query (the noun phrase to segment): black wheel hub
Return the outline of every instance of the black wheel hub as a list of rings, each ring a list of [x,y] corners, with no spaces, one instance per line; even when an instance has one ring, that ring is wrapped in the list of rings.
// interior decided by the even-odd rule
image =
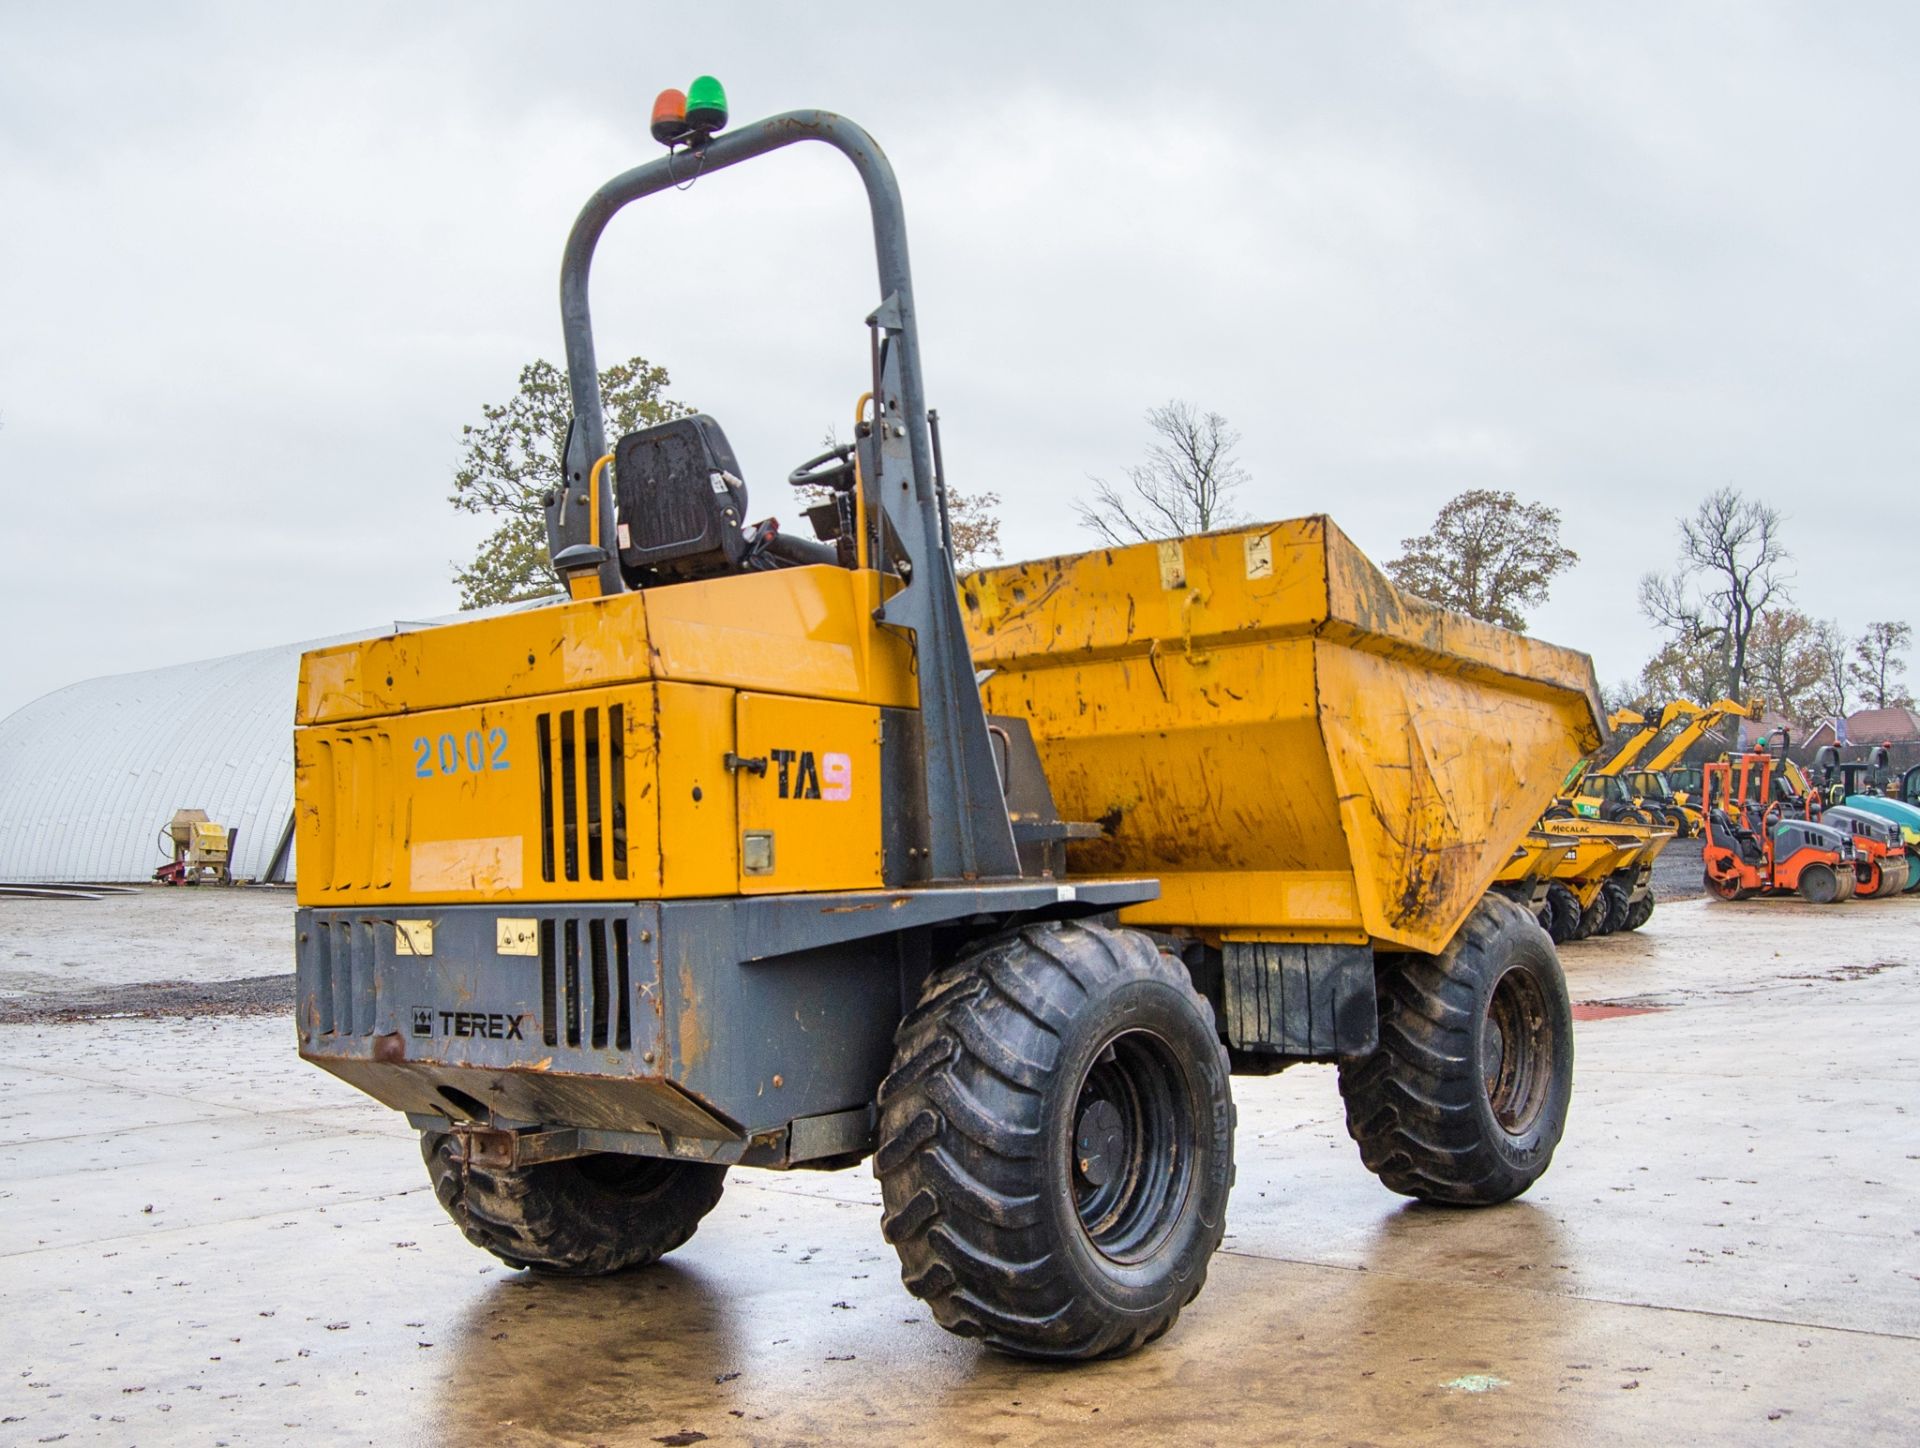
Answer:
[[[1117,1107],[1103,1097],[1086,1104],[1080,1116],[1075,1141],[1076,1168],[1081,1178],[1090,1186],[1104,1186],[1123,1168],[1126,1146],[1124,1123]]]
[[[1536,980],[1521,970],[1509,970],[1497,981],[1489,997],[1481,1039],[1480,1068],[1487,1101],[1501,1128],[1512,1135],[1523,1135],[1537,1120],[1549,1094],[1555,1042],[1544,996]]]
[[[1151,1256],[1161,1245],[1181,1215],[1191,1187],[1198,1126],[1186,1070],[1168,1043],[1149,1031],[1121,1032],[1100,1051],[1083,1079],[1074,1106],[1073,1158],[1070,1183],[1078,1221],[1095,1249],[1116,1262],[1139,1262]]]

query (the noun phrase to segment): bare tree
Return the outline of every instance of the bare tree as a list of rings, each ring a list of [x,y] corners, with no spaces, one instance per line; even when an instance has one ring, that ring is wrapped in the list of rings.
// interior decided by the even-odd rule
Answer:
[[[1860,688],[1864,702],[1874,708],[1913,707],[1914,700],[1904,681],[1894,679],[1894,674],[1902,669],[1904,658],[1912,644],[1913,628],[1906,622],[1883,621],[1869,624],[1868,631],[1853,642],[1853,657],[1847,666],[1847,674]]]
[[[1679,565],[1671,575],[1647,574],[1641,580],[1640,605],[1649,620],[1668,631],[1671,641],[1710,646],[1719,655],[1721,691],[1728,697],[1743,698],[1750,683],[1748,654],[1755,623],[1770,603],[1787,601],[1789,576],[1785,566],[1790,557],[1782,539],[1784,519],[1780,512],[1729,487],[1708,494],[1691,517],[1682,520]]]
[[[1819,667],[1819,681],[1808,697],[1809,719],[1843,718],[1850,713],[1852,680],[1848,668],[1846,639],[1838,621],[1826,620],[1815,625],[1813,645]]]
[[[1094,477],[1094,497],[1074,504],[1082,525],[1113,545],[1185,536],[1224,526],[1239,519],[1229,499],[1250,477],[1233,454],[1242,439],[1222,415],[1214,412],[1198,413],[1189,403],[1175,400],[1148,410],[1146,420],[1157,437],[1143,462],[1126,469],[1124,487]]]
[[[1544,603],[1552,579],[1578,562],[1578,554],[1560,544],[1560,512],[1541,504],[1523,504],[1509,491],[1474,489],[1455,496],[1440,511],[1429,534],[1402,540],[1403,553],[1385,568],[1399,586],[1442,606],[1523,633],[1527,627],[1521,607]]]

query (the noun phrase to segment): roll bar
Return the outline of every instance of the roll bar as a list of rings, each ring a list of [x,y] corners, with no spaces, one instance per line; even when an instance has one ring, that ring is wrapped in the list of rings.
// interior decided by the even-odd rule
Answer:
[[[712,137],[614,177],[590,196],[571,229],[564,252],[560,288],[562,321],[574,422],[567,439],[564,481],[547,508],[548,549],[559,567],[567,554],[595,571],[602,594],[626,589],[614,546],[588,551],[590,539],[614,539],[612,480],[593,466],[607,451],[589,304],[590,268],[600,237],[613,217],[628,204],[790,145],[811,140],[832,146],[851,162],[864,184],[871,214],[881,300],[868,322],[887,342],[876,368],[885,400],[875,405],[874,436],[864,449],[866,496],[879,502],[905,564],[905,586],[886,600],[875,617],[912,634],[917,655],[930,875],[937,880],[1018,876],[1018,860],[956,597],[955,571],[943,531],[919,351],[903,207],[891,166],[869,134],[843,117],[817,109],[776,115]]]

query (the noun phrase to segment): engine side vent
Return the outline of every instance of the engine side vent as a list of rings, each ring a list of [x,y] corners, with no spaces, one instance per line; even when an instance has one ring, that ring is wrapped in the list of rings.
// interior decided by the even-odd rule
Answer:
[[[320,1034],[341,1037],[372,1035],[377,1009],[377,978],[373,929],[369,922],[344,920],[317,923],[314,958],[316,973],[315,999]]]
[[[541,1030],[546,1045],[630,1048],[632,1040],[632,979],[628,923],[624,917],[571,917],[540,920],[538,931],[541,966]]]
[[[603,710],[599,706],[543,712],[536,717],[540,806],[541,869],[544,882],[627,880],[625,708],[617,704]]]

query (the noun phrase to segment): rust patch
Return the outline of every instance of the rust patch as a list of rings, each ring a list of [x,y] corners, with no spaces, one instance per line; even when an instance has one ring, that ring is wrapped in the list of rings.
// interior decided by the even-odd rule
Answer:
[[[403,1063],[406,1059],[406,1043],[403,1034],[397,1031],[375,1036],[373,1043],[373,1059],[377,1062],[392,1064]]]
[[[681,999],[677,1019],[677,1064],[682,1071],[689,1070],[703,1056],[708,1044],[697,986],[691,966],[683,964],[679,971],[679,982]]]

